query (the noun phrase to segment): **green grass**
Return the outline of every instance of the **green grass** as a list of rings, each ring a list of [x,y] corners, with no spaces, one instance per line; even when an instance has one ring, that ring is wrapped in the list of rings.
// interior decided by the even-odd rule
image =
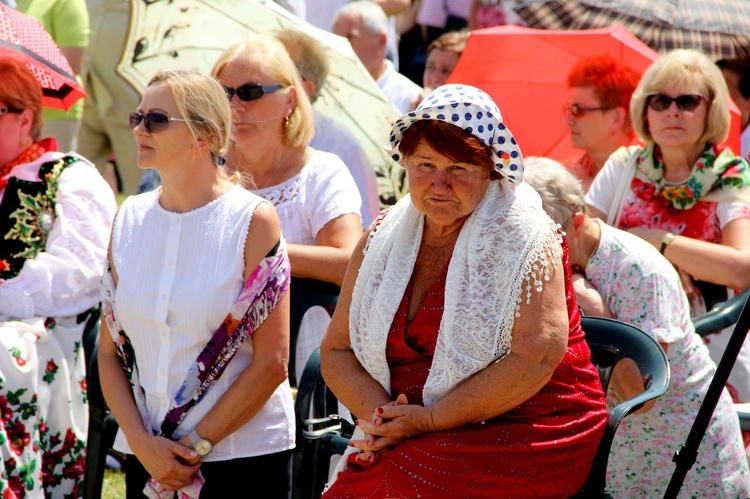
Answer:
[[[104,499],[123,499],[126,497],[125,490],[125,476],[123,472],[109,469],[106,469],[105,471],[101,497]]]

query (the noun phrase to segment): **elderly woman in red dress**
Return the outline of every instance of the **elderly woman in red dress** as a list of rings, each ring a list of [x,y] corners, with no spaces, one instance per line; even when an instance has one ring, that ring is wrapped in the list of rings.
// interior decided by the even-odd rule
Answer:
[[[416,111],[397,119],[390,138],[394,158],[407,168],[411,193],[378,219],[359,243],[347,272],[339,303],[321,348],[323,376],[336,395],[360,420],[342,469],[324,497],[471,497],[570,497],[584,484],[606,422],[604,396],[581,329],[570,278],[567,248],[553,222],[544,214],[538,194],[522,182],[523,164],[519,148],[487,93],[465,85],[444,85],[427,97]]]

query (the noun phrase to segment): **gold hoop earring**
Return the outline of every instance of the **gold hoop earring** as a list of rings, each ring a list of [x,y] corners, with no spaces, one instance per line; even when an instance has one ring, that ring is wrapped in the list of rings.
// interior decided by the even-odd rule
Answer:
[[[287,115],[284,119],[284,126],[287,127],[289,126],[290,121],[288,116]]]

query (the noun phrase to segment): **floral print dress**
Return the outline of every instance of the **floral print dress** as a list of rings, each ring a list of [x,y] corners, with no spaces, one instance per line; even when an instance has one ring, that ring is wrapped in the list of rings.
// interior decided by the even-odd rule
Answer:
[[[601,239],[585,270],[586,277],[596,288],[617,319],[634,324],[660,343],[668,345],[667,355],[671,371],[671,382],[668,392],[657,400],[651,411],[626,417],[618,430],[610,454],[607,482],[608,489],[616,497],[663,497],[674,469],[673,453],[685,442],[715,371],[707,349],[693,328],[686,297],[682,291],[678,275],[666,259],[662,258],[651,245],[636,236],[610,227],[601,222]],[[750,474],[742,443],[738,421],[729,394],[724,390],[699,449],[698,459],[686,477],[680,497],[750,497]],[[613,404],[617,397],[611,387],[607,402]]]
[[[78,497],[82,494],[88,415],[86,368],[82,344],[82,334],[92,313],[97,313],[99,286],[105,260],[110,227],[117,205],[110,189],[93,166],[76,156],[65,156],[36,145],[29,149],[36,157],[20,163],[0,183],[0,370],[0,494],[1,498],[44,497],[57,498]]]

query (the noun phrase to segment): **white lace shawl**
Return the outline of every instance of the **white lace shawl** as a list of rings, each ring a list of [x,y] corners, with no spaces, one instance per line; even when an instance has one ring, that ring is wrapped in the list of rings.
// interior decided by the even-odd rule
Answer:
[[[561,239],[553,223],[542,209],[539,197],[528,185],[522,184],[515,190],[505,182],[492,182],[485,196],[463,227],[456,243],[447,274],[444,311],[430,373],[423,390],[423,399],[426,406],[432,405],[462,381],[510,353],[512,328],[523,298],[530,302],[532,289],[541,290],[544,282],[549,280],[549,266],[555,266],[561,254]],[[371,235],[353,292],[350,314],[350,338],[353,350],[360,363],[390,395],[390,375],[385,353],[388,333],[411,276],[421,242],[424,218],[407,196],[397,203]]]

